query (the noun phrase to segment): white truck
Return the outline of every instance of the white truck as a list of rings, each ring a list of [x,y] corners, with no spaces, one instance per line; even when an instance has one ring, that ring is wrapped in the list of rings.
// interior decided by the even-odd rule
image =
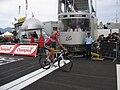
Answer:
[[[95,15],[95,12],[93,8],[92,1],[90,0],[59,0],[58,3],[58,13],[59,25],[59,29],[61,33],[60,38],[61,43],[72,52],[73,52],[74,56],[78,56],[85,51],[84,46],[84,38],[86,37],[86,33],[89,32],[90,32],[93,38],[96,39],[97,37],[97,19]],[[79,25],[81,30],[77,32],[76,33],[75,29],[77,25]],[[67,32],[68,26],[72,28],[73,31],[68,32],[68,30]]]

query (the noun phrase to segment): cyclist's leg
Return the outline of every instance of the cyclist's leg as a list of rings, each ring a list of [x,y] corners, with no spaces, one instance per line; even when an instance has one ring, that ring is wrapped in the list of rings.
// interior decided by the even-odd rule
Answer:
[[[45,49],[49,51],[47,52],[46,53],[47,57],[46,58],[47,60],[51,60],[49,59],[51,50],[49,49],[51,48],[49,44],[45,44]]]
[[[51,56],[52,57],[52,61],[54,61],[54,48],[50,48],[50,53],[49,58]]]

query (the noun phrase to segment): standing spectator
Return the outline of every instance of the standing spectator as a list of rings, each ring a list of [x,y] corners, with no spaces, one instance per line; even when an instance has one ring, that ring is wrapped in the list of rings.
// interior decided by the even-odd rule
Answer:
[[[117,42],[118,40],[119,42],[119,39],[116,32],[114,33],[113,34],[113,41]]]
[[[43,53],[44,51],[44,40],[45,40],[43,35],[41,33],[39,40],[38,49],[38,53]]]
[[[38,39],[38,36],[35,30],[33,36],[35,39]]]
[[[97,42],[99,42],[100,43],[105,41],[105,38],[103,34],[102,35],[101,34],[97,40]]]
[[[119,43],[120,41],[120,37],[119,33],[115,34],[117,35],[118,41]]]
[[[11,35],[11,37],[9,37],[9,40],[12,44],[14,39]]]
[[[97,40],[97,44],[96,48],[97,52],[99,52],[102,42],[103,44],[106,40],[106,39],[102,33],[98,38]]]
[[[30,44],[34,43],[34,38],[33,33],[32,35],[31,33]]]
[[[91,51],[92,43],[94,42],[93,38],[92,38],[90,33],[87,33],[87,36],[84,41],[85,42],[86,54],[86,59],[90,60],[91,58]]]
[[[18,42],[15,36],[13,40],[14,43],[18,43]]]
[[[107,38],[106,36],[106,41],[109,42],[113,41],[113,37],[112,34],[108,34]]]
[[[39,40],[39,48],[44,48],[44,38],[42,34],[41,33]]]

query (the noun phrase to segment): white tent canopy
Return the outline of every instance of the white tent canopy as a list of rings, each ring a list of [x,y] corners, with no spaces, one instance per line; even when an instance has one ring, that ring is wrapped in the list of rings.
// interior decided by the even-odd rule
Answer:
[[[6,32],[0,36],[9,36],[7,37],[12,36],[13,36],[13,34],[7,31],[8,32]]]

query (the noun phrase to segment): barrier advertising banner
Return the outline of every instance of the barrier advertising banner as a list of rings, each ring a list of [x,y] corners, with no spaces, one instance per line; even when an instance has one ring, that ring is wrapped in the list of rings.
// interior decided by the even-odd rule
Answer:
[[[14,52],[15,45],[4,45],[0,44],[0,54],[13,54]]]
[[[38,45],[37,44],[33,44],[23,45],[17,44],[15,48],[14,54],[21,55],[32,56],[36,56],[37,50]]]

